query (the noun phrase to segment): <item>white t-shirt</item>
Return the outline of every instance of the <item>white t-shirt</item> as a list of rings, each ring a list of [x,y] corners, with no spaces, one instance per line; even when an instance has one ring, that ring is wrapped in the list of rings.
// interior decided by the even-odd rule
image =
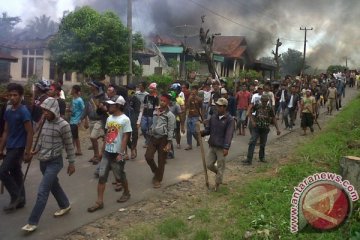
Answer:
[[[210,101],[211,95],[211,91],[203,91],[204,93],[204,101],[203,102],[205,103],[209,103]]]
[[[117,116],[110,115],[107,119],[105,129],[106,127],[107,131],[105,139],[106,144],[105,145],[105,151],[109,152],[110,153],[121,153],[121,145],[123,134],[128,132],[132,132],[132,130],[130,120],[125,114],[121,114],[123,115]]]
[[[261,103],[261,96],[263,96],[258,93],[254,93],[256,94],[253,94],[251,101],[251,104],[255,105]]]
[[[263,96],[258,93],[254,93],[256,94],[253,94],[251,101],[251,104],[255,105],[257,104],[261,104],[261,96]],[[256,115],[256,111],[255,111],[251,114],[255,116]]]

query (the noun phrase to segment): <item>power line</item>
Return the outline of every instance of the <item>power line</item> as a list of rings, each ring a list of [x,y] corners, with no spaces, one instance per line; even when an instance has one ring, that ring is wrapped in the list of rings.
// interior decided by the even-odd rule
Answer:
[[[187,0],[194,4],[203,9],[215,15],[232,23],[237,25],[254,32],[262,34],[266,32],[264,32],[260,31],[246,25],[240,23],[234,20],[219,13],[207,7],[200,3],[193,0]],[[283,41],[301,42],[303,41],[288,39],[280,37]],[[274,42],[275,37],[274,35],[273,37],[274,39],[271,39],[263,37],[262,38],[268,41]]]

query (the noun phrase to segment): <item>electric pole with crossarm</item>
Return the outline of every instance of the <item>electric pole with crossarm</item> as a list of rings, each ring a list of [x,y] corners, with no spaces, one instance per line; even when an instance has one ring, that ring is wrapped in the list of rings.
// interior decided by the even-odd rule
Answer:
[[[313,27],[309,28],[305,27],[305,28],[300,27],[300,30],[304,30],[305,31],[304,44],[303,60],[302,73],[303,73],[305,69],[305,65],[306,51],[307,34],[307,31],[312,30],[313,30]]]

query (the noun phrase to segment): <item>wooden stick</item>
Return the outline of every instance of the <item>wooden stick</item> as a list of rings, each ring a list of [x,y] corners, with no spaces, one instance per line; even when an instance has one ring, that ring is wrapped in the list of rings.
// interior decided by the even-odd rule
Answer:
[[[200,144],[200,146],[202,158],[203,167],[205,176],[205,182],[208,189],[209,189],[209,183],[207,171],[206,161],[205,157],[205,153],[204,148],[200,131],[200,125],[201,125],[199,121],[196,124],[196,131],[198,136],[198,140]]]

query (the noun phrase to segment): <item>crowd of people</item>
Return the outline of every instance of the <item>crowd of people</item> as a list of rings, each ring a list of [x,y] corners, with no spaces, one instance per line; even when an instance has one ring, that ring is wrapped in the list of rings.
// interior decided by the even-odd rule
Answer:
[[[92,95],[84,102],[81,85],[72,85],[71,90],[71,102],[66,104],[64,92],[60,84],[42,80],[36,83],[33,104],[27,105],[23,103],[24,89],[20,84],[11,83],[7,86],[8,102],[3,106],[0,127],[2,134],[0,149],[2,161],[0,168],[0,179],[10,195],[10,204],[3,209],[7,214],[25,206],[26,201],[23,175],[21,161],[29,163],[34,155],[40,162],[40,170],[43,175],[39,188],[35,205],[23,230],[31,233],[36,229],[51,191],[59,206],[59,210],[53,214],[57,217],[63,216],[71,210],[70,203],[58,180],[58,174],[63,167],[63,149],[67,154],[68,166],[67,171],[70,176],[75,172],[75,158],[83,154],[79,133],[79,127],[82,123],[84,128],[89,130],[92,151],[93,155],[89,161],[96,166],[95,174],[98,178],[96,203],[88,208],[88,212],[94,212],[104,207],[104,193],[107,180],[111,170],[114,176],[117,191],[122,191],[122,195],[117,201],[121,203],[129,200],[131,196],[125,170],[126,160],[138,158],[138,140],[141,134],[144,138],[145,158],[153,174],[152,183],[154,188],[160,188],[163,178],[167,159],[175,158],[175,151],[185,150],[190,151],[194,150],[193,142],[200,146],[201,137],[206,137],[209,147],[207,158],[207,168],[215,174],[215,188],[216,192],[222,183],[226,160],[234,135],[244,136],[248,130],[251,135],[248,147],[247,157],[243,161],[243,165],[251,165],[256,145],[259,139],[259,161],[266,162],[265,151],[267,138],[272,125],[276,128],[277,135],[281,134],[279,120],[284,124],[284,131],[293,131],[297,117],[301,118],[302,135],[306,135],[308,130],[312,133],[321,107],[326,107],[327,114],[331,115],[335,109],[340,110],[342,106],[342,99],[345,95],[345,86],[354,87],[356,78],[340,73],[329,75],[323,74],[317,78],[288,76],[279,82],[244,79],[229,83],[224,79],[208,79],[200,83],[192,83],[175,81],[160,93],[156,83],[141,82],[137,85],[129,83],[127,86],[107,85],[99,81],[91,81],[87,83]],[[203,129],[200,133],[195,130],[198,123],[203,123]],[[186,146],[181,146],[181,138],[186,132]],[[154,160],[156,152],[158,160]]]

